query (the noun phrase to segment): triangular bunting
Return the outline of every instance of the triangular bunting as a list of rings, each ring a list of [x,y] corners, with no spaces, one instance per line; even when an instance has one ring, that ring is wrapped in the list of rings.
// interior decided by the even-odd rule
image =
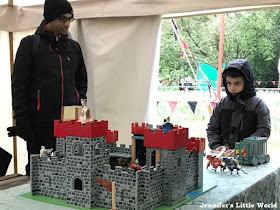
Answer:
[[[276,83],[276,81],[271,81],[274,86]]]
[[[187,45],[184,39],[182,42],[184,49],[188,46]]]
[[[193,113],[195,113],[196,105],[197,105],[197,101],[188,101],[188,103]]]
[[[181,56],[183,59],[184,55],[184,51],[181,52]]]
[[[172,115],[174,111],[178,102],[176,101],[168,101],[169,106],[171,110]]]
[[[210,104],[212,107],[213,109],[216,105],[216,102],[210,102]]]
[[[260,85],[262,81],[257,81],[257,84]]]

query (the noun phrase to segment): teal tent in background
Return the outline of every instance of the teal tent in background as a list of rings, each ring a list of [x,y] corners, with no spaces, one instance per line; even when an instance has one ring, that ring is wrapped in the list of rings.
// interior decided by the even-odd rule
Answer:
[[[218,70],[214,67],[208,64],[204,63],[199,63],[199,65],[202,70],[210,82],[211,86],[215,92],[216,90],[217,92],[217,78]],[[200,85],[197,85],[197,90],[209,91],[208,85],[204,77],[201,73],[202,72],[198,71],[197,78],[197,80]],[[223,63],[223,70],[225,66]]]

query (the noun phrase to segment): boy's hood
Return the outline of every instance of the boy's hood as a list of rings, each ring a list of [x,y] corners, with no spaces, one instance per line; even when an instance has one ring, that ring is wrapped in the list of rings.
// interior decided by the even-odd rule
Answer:
[[[255,81],[253,69],[251,65],[247,60],[243,59],[235,59],[228,63],[224,70],[222,75],[223,77],[223,84],[225,88],[227,95],[231,96],[231,95],[228,91],[226,83],[226,79],[224,75],[224,74],[228,69],[233,68],[238,70],[244,75],[244,79],[245,83],[244,84],[244,88],[242,92],[238,94],[238,98],[239,97],[242,99],[246,99],[252,97],[256,95],[255,85]]]

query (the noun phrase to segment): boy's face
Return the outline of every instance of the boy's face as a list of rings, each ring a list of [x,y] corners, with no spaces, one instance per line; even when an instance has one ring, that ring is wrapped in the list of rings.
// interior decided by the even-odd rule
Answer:
[[[232,95],[236,95],[241,92],[244,88],[244,78],[242,77],[238,77],[234,78],[227,76],[226,77],[227,88],[228,90]]]

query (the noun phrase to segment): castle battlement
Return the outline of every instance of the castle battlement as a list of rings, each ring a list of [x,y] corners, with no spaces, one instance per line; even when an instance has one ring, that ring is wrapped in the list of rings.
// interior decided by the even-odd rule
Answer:
[[[140,134],[144,135],[144,129],[148,128],[152,128],[150,127],[152,126],[147,123],[143,123],[140,125],[136,122],[137,123],[132,123],[131,128],[132,135],[133,134]]]
[[[86,122],[85,124],[81,124],[81,122],[77,122],[76,120],[63,121],[62,124],[59,120],[55,120],[54,123],[54,136],[57,137],[61,137],[72,136],[87,137],[91,137],[104,136],[107,134],[108,130],[108,121],[99,121],[95,120],[92,122]]]
[[[110,142],[114,142],[118,141],[118,131],[116,130],[113,131],[109,130],[108,131],[106,135],[106,139],[105,137],[106,141],[106,143]]]
[[[168,130],[167,133],[163,133],[161,129],[154,129],[156,130],[146,129],[144,131],[144,146],[149,147],[162,148],[173,149],[177,148],[184,147],[186,146],[186,142],[188,138],[188,128],[174,127],[173,130]]]
[[[187,150],[189,151],[194,149],[194,151],[198,152],[206,150],[205,149],[205,138],[201,138],[191,137],[192,138],[188,139],[186,147]]]
[[[101,174],[105,174],[116,175],[123,177],[128,177],[132,179],[132,178],[135,179],[136,171],[134,169],[130,168],[124,168],[121,166],[117,166],[116,165],[115,170],[111,169],[111,166],[107,164],[104,164],[101,171]]]

